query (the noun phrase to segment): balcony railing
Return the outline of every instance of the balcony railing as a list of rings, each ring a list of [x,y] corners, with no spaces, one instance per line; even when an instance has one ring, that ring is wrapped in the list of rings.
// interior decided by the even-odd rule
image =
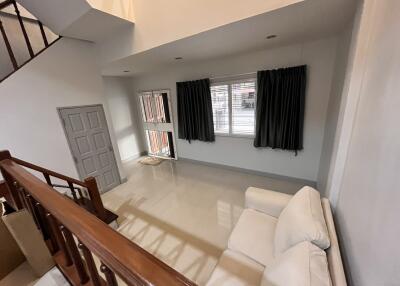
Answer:
[[[38,20],[34,17],[14,0],[6,0],[0,3],[0,82],[8,77],[46,49],[61,37],[59,37],[53,33]]]

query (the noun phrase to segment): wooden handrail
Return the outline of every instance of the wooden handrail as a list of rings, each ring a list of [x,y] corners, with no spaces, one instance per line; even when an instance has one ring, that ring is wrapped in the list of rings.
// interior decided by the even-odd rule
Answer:
[[[41,180],[31,174],[11,159],[6,159],[0,162],[0,171],[9,179],[13,179],[23,192],[28,194],[36,201],[53,217],[63,226],[76,236],[79,241],[101,260],[104,265],[103,270],[109,269],[129,285],[166,285],[170,286],[179,285],[195,285],[194,283],[149,253],[108,226],[103,222],[88,212],[81,208],[70,200],[57,192]]]
[[[23,160],[13,157],[11,159],[18,164],[41,173],[45,173],[50,175],[51,176],[62,180],[71,182],[75,184],[83,187],[87,187],[87,185],[83,182],[73,178],[64,175],[48,169],[42,167]]]
[[[48,185],[53,188],[63,187],[69,190],[74,201],[81,206],[85,208],[107,223],[110,223],[116,220],[118,216],[105,208],[102,202],[97,184],[95,178],[93,177],[86,178],[84,182],[78,180],[39,166],[14,157],[12,157],[9,151],[5,150],[6,151],[0,151],[0,160],[9,159],[26,168],[42,173]],[[21,209],[22,204],[17,197],[8,196],[9,203],[16,209]],[[65,181],[66,185],[53,184],[52,177]],[[82,187],[87,190],[88,199],[83,194]],[[8,188],[12,189],[15,187],[9,184]],[[79,188],[75,187],[76,184]]]

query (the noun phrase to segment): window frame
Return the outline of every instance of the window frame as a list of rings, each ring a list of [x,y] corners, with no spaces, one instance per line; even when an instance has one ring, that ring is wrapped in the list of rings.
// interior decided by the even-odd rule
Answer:
[[[256,75],[250,75],[252,76],[241,77],[225,80],[212,80],[210,86],[210,91],[212,86],[228,85],[228,115],[229,113],[228,120],[228,133],[215,132],[215,136],[224,137],[244,138],[253,139],[255,138],[256,126],[256,117],[257,95],[257,80]],[[247,81],[251,81],[252,79],[255,83],[255,95],[254,119],[254,134],[238,134],[232,132],[233,128],[232,97],[232,84],[242,83]]]

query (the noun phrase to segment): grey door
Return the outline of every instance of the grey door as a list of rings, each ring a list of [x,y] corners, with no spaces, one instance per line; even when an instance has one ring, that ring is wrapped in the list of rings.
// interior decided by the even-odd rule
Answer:
[[[59,113],[63,123],[67,139],[76,165],[80,176],[83,179],[91,176],[96,178],[99,189],[101,193],[105,192],[120,184],[120,178],[114,155],[106,120],[102,105],[91,106],[59,108]]]

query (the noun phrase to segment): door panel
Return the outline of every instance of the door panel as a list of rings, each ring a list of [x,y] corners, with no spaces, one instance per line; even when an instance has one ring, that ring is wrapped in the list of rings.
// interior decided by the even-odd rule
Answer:
[[[83,179],[91,176],[95,177],[99,188],[100,192],[105,192],[120,184],[120,179],[109,134],[106,120],[103,109],[100,104],[95,106],[90,106],[67,108],[58,109],[63,122],[66,134],[74,160],[81,178]]]

